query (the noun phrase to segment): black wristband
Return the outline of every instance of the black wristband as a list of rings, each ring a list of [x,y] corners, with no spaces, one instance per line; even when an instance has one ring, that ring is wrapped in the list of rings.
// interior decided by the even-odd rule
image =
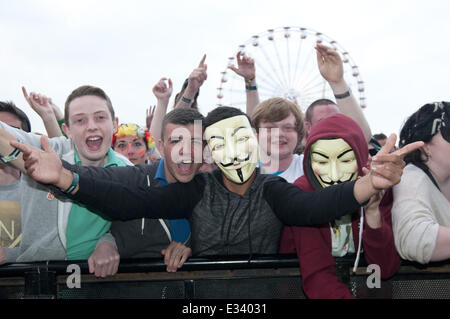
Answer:
[[[351,89],[350,89],[344,93],[340,94],[336,94],[334,95],[336,99],[342,99],[350,96],[351,94]]]

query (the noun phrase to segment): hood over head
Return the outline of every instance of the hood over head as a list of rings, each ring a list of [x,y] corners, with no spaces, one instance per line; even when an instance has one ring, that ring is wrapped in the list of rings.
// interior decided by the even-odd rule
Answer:
[[[310,151],[311,147],[316,141],[326,139],[336,139],[341,138],[350,145],[354,152],[358,163],[358,172],[359,176],[363,176],[362,167],[366,167],[368,160],[368,144],[360,127],[354,120],[342,114],[336,114],[321,120],[311,131],[306,143],[306,146],[304,152],[304,161],[303,163],[305,175],[300,178],[297,182],[298,186],[303,189],[308,191],[312,191],[321,187],[317,181],[311,167],[311,162]]]

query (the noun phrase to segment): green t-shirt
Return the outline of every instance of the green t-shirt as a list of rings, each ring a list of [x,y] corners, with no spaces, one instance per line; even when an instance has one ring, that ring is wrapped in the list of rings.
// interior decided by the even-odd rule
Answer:
[[[83,206],[73,203],[69,216],[66,232],[66,255],[68,260],[84,260],[88,259],[95,249],[97,242],[103,235],[109,231],[111,224],[111,222],[99,214],[91,212]],[[108,161],[103,167],[114,166],[127,166],[122,160],[115,156],[114,151],[110,148],[107,153]],[[75,149],[75,164],[81,166],[82,164]]]

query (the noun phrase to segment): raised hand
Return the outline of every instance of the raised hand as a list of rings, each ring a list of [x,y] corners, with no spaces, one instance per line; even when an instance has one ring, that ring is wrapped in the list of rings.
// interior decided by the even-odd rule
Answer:
[[[181,268],[185,261],[191,256],[192,252],[191,248],[188,247],[176,241],[172,241],[167,248],[162,250],[161,252],[164,257],[164,261],[167,266],[167,272],[176,272],[180,268]]]
[[[332,83],[337,83],[343,80],[343,63],[339,53],[335,50],[322,44],[317,43],[315,49],[316,49],[317,61],[320,73],[327,82]]]
[[[50,137],[54,137],[61,136],[62,134],[57,121],[63,118],[63,116],[61,112],[57,106],[53,104],[52,100],[44,95],[31,92],[29,96],[24,86],[22,90],[24,96],[28,103],[32,108],[42,119],[48,135]]]
[[[236,54],[237,66],[236,68],[234,65],[229,65],[228,68],[232,70],[237,74],[243,77],[245,80],[250,81],[254,79],[255,79],[255,67],[254,60],[246,55],[245,54],[244,52],[240,51]]]
[[[399,183],[405,166],[403,159],[407,154],[423,146],[425,144],[421,141],[411,143],[393,152],[391,152],[394,148],[397,137],[395,134],[391,134],[388,138],[385,144],[375,157],[372,158],[371,169],[369,174],[371,181],[373,187],[378,190],[387,189]]]
[[[44,95],[32,92],[28,95],[27,91],[26,91],[25,87],[22,87],[22,91],[24,96],[28,103],[35,112],[44,120],[48,117],[51,116],[55,116],[53,108],[51,103],[51,99],[47,97]]]
[[[353,189],[353,193],[357,201],[362,204],[369,200],[374,195],[384,189],[388,189],[399,183],[405,166],[403,159],[405,155],[423,146],[424,142],[416,142],[409,144],[394,152],[391,152],[395,145],[397,138],[396,134],[391,134],[387,139],[386,143],[372,160],[371,166],[369,172],[363,169],[366,175],[357,180]]]
[[[152,90],[153,93],[158,100],[161,100],[168,101],[173,91],[173,87],[172,80],[167,78],[163,77],[156,83]],[[167,85],[166,83],[167,80]]]
[[[187,87],[184,95],[188,98],[194,98],[195,94],[197,93],[199,89],[207,78],[207,66],[205,63],[206,58],[206,54],[204,54],[197,68],[194,69],[189,76],[188,81],[188,85]]]

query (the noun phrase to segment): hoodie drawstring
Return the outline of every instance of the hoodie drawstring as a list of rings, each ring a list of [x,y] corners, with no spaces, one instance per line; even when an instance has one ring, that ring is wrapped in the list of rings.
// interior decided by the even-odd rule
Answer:
[[[248,239],[249,245],[249,256],[248,263],[250,263],[252,259],[252,248],[251,231],[251,197],[250,195],[249,203],[246,209],[247,211],[248,209],[248,223],[247,221],[248,227],[248,235],[249,241]]]
[[[353,273],[355,273],[358,266],[360,257],[362,240],[363,229],[364,221],[364,209],[362,206],[361,210],[360,223],[359,231],[358,246],[357,254],[353,269]]]

